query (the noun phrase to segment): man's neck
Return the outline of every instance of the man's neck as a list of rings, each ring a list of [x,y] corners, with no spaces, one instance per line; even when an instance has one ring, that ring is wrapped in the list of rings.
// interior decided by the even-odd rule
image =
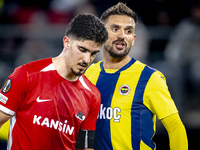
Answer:
[[[114,58],[110,56],[106,57],[104,57],[103,61],[103,65],[105,69],[119,69],[126,65],[127,63],[131,61],[131,57],[128,55],[122,58]]]
[[[59,55],[59,56],[52,58],[52,60],[57,72],[58,72],[58,74],[64,78],[69,81],[76,81],[79,77],[80,76],[75,76],[71,71],[67,70],[66,63],[64,60],[64,58],[62,58],[62,55]]]

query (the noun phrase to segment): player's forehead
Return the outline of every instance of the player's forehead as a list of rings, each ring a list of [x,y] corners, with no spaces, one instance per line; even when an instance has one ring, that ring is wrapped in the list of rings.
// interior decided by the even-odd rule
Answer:
[[[106,22],[106,25],[107,27],[112,25],[125,26],[133,26],[131,27],[135,28],[135,22],[133,18],[129,16],[125,15],[113,15],[109,16],[109,17]]]
[[[81,41],[76,41],[76,43],[77,47],[82,48],[91,52],[95,51],[99,51],[101,47],[101,44],[95,41],[91,40],[79,40]]]

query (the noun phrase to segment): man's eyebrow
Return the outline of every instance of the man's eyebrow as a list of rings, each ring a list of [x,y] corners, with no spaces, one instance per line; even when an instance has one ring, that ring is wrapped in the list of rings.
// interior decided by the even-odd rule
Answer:
[[[78,48],[84,50],[86,52],[92,52],[90,50],[82,46],[78,45]]]
[[[136,29],[132,26],[126,26],[125,29],[134,30]]]
[[[82,46],[79,46],[78,44],[78,48],[80,48],[86,51],[90,51],[88,49]]]
[[[130,29],[134,29],[132,30],[136,29],[132,26],[128,26],[125,28]]]
[[[121,28],[121,26],[116,24],[113,24],[107,27],[116,27]],[[132,26],[126,26],[125,29],[130,29],[134,30],[135,28]]]
[[[82,46],[79,46],[78,44],[78,48],[80,48],[86,51],[90,52],[90,50]],[[98,51],[93,51],[96,52],[100,52],[100,50],[96,50]]]
[[[120,25],[114,24],[111,25],[107,27],[120,27]]]

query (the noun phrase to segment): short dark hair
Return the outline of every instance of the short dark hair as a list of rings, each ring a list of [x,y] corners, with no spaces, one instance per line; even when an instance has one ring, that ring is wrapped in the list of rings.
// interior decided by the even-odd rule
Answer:
[[[119,2],[119,3],[109,8],[105,11],[103,13],[100,18],[104,23],[106,22],[108,18],[112,15],[125,15],[129,16],[133,18],[137,26],[137,18],[136,13],[125,4],[121,2]]]
[[[66,30],[65,36],[72,37],[78,40],[92,40],[98,43],[103,44],[108,38],[108,34],[107,30],[104,25],[104,24],[99,18],[92,14],[87,13],[83,13],[76,16],[69,24]]]

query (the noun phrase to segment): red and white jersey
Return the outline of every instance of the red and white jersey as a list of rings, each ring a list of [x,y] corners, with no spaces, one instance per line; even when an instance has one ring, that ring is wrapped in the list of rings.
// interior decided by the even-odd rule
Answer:
[[[12,115],[9,134],[8,150],[51,150],[74,150],[75,148],[76,140],[78,136],[79,129],[84,130],[95,130],[97,117],[99,112],[100,104],[100,94],[97,88],[83,75],[76,81],[69,81],[60,76],[56,70],[52,62],[52,58],[48,58],[28,63],[17,68],[15,70],[8,78],[5,82],[0,92],[0,110],[8,114]]]

